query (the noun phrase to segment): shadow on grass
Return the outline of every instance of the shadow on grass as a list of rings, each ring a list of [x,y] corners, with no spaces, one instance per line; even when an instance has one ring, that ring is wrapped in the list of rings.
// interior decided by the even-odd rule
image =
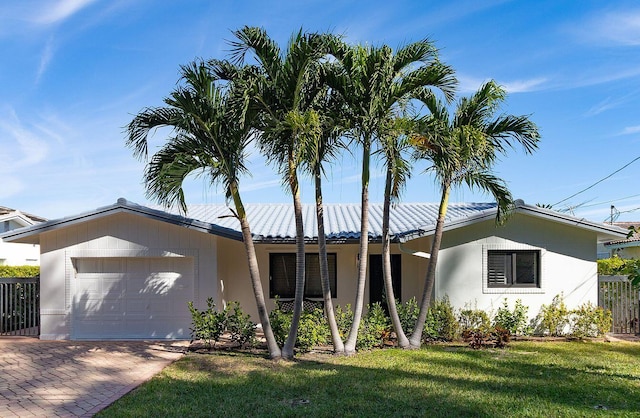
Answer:
[[[326,416],[446,416],[483,417],[506,416],[591,416],[607,414],[630,415],[640,410],[639,386],[640,371],[637,360],[633,363],[607,364],[619,355],[640,357],[640,347],[631,348],[602,345],[583,347],[573,343],[565,345],[518,344],[516,348],[505,351],[487,350],[475,351],[464,348],[431,347],[414,351],[388,350],[364,353],[348,358],[326,356],[289,362],[272,362],[256,354],[218,353],[210,355],[189,355],[143,386],[104,412],[104,416]]]

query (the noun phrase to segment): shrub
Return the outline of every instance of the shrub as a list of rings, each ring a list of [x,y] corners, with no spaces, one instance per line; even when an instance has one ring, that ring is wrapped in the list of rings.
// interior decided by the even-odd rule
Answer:
[[[380,303],[376,303],[368,306],[367,314],[363,318],[361,322],[356,343],[357,350],[368,350],[377,347],[382,347],[384,343],[390,336],[391,326],[390,320],[384,311]]]
[[[541,310],[541,328],[542,333],[547,333],[553,336],[559,336],[564,335],[565,329],[569,322],[569,311],[564,302],[562,293],[559,295],[555,296],[550,305],[542,305]]]
[[[0,277],[34,277],[40,274],[40,266],[32,266],[26,265],[24,266],[0,266]]]
[[[192,318],[191,337],[191,341],[202,340],[209,346],[218,342],[225,329],[225,322],[226,312],[217,312],[212,298],[211,297],[207,299],[207,309],[202,311],[197,310],[194,306],[192,301],[188,303],[188,307],[191,313]]]
[[[490,319],[488,314],[482,310],[481,310],[467,306],[464,309],[460,310],[458,317],[458,321],[461,333],[464,338],[468,338],[473,333],[480,332],[484,334],[488,333],[491,329]]]
[[[269,315],[271,327],[275,338],[277,343],[281,346],[285,343],[291,324],[292,317],[292,313],[288,313],[281,310],[277,299],[276,301],[276,309],[272,310]]]
[[[326,344],[330,336],[330,331],[322,309],[317,308],[310,311],[303,311],[301,317],[296,340],[296,347],[303,352],[308,352],[312,348],[317,346]]]
[[[423,340],[427,342],[436,340],[445,341],[451,341],[457,338],[459,327],[458,321],[455,315],[454,310],[447,296],[441,299],[435,300],[429,309],[425,323],[425,327],[423,333]]]
[[[248,343],[253,344],[255,340],[257,325],[250,320],[250,315],[243,312],[238,301],[231,301],[224,310],[226,329],[230,334],[231,340],[237,342],[241,347]]]
[[[354,314],[352,312],[350,304],[348,304],[343,308],[339,305],[335,307],[335,316],[337,324],[341,337],[343,340],[347,338],[353,319]]]
[[[503,304],[497,311],[493,321],[493,327],[497,329],[499,328],[504,329],[509,331],[510,335],[526,335],[532,332],[527,324],[528,316],[527,317],[528,307],[523,305],[520,299],[516,300],[513,311],[509,310],[508,302],[505,297]]]
[[[624,267],[626,263],[626,260],[616,256],[617,257],[613,257],[605,259],[597,259],[597,269],[599,275],[618,275]]]
[[[571,312],[570,316],[571,328],[571,335],[578,338],[591,337],[596,337],[601,336],[610,331],[612,323],[612,317],[611,312],[600,307],[595,306],[589,302],[587,302]]]
[[[231,340],[237,343],[241,346],[254,341],[256,333],[256,324],[250,320],[250,315],[244,313],[241,308],[239,302],[230,302],[224,310],[220,311],[216,311],[213,298],[207,298],[207,309],[200,311],[194,307],[193,302],[189,302],[188,305],[192,318],[191,335],[191,342],[198,340],[203,340],[210,347],[220,341],[221,336],[227,331],[230,335]]]
[[[300,320],[296,340],[296,348],[300,351],[307,352],[312,348],[319,345],[326,344],[330,335],[330,331],[322,309],[317,308],[310,311],[303,311]],[[276,303],[277,308],[270,312],[270,320],[274,335],[279,345],[283,345],[286,341],[291,325],[293,312],[285,312],[281,310],[278,303]]]
[[[409,335],[413,332],[419,313],[419,309],[416,298],[413,297],[404,303],[397,302],[396,304],[399,318],[401,323],[402,328],[405,334]]]

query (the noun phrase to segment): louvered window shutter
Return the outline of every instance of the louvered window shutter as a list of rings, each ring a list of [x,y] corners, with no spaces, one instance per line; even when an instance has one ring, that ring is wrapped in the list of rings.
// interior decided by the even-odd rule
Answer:
[[[488,286],[504,286],[511,283],[512,261],[512,254],[510,253],[495,251],[488,251]]]

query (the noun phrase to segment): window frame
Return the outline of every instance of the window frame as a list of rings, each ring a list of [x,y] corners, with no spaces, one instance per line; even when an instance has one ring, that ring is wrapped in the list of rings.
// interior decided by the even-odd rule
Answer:
[[[274,299],[277,297],[283,299],[292,299],[295,295],[295,269],[296,253],[288,252],[274,252],[269,254],[269,298]],[[305,298],[323,298],[319,266],[319,253],[305,253]],[[289,263],[292,264],[287,270],[292,270],[293,278],[292,286],[289,292],[279,292],[279,289],[274,288],[276,285],[273,277],[274,271],[274,264],[276,261],[276,257],[285,257],[290,258]],[[333,299],[337,298],[337,252],[327,253],[329,272],[329,276],[331,291],[331,295]],[[317,271],[317,276],[311,276],[309,271],[310,259],[314,257],[318,260]],[[312,280],[317,280],[317,289],[320,289],[319,293],[308,293],[309,277],[313,277]]]
[[[486,283],[488,289],[507,289],[511,288],[522,289],[541,289],[541,275],[542,271],[541,266],[542,255],[540,249],[487,249],[487,264]],[[492,256],[497,255],[510,255],[511,265],[509,269],[505,269],[507,274],[506,279],[507,283],[496,283],[491,281],[492,270],[496,270],[497,267],[492,268]],[[525,255],[534,255],[534,261],[533,271],[534,277],[533,283],[523,282],[517,282],[518,276],[517,272],[518,268],[518,254]]]

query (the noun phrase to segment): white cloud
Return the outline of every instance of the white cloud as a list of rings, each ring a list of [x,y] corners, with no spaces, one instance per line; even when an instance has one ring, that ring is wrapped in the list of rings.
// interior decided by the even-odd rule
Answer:
[[[46,71],[53,57],[54,49],[55,49],[54,44],[53,37],[48,39],[48,40],[42,53],[40,58],[40,62],[36,77],[36,83],[38,83],[43,75]]]
[[[509,94],[537,91],[542,89],[544,84],[547,82],[547,78],[539,77],[538,78],[526,79],[521,80],[503,81],[496,80],[496,82],[506,89]],[[483,84],[490,80],[489,78],[481,79],[458,74],[457,77],[459,81],[459,90],[461,94],[475,93],[480,87]]]
[[[619,134],[622,135],[628,135],[633,134],[640,133],[640,125],[636,125],[636,126],[625,127],[621,133]]]
[[[509,93],[520,93],[536,91],[541,89],[542,85],[547,82],[547,78],[533,78],[535,79],[521,80],[516,80],[500,83],[507,91]]]
[[[35,19],[37,23],[48,24],[56,23],[65,20],[89,5],[96,0],[60,0],[56,2],[51,2],[49,7],[45,8],[40,15],[38,15]]]
[[[14,110],[10,108],[8,117],[0,118],[0,132],[4,131],[4,137],[15,143],[18,147],[8,147],[4,151],[9,153],[8,161],[4,161],[1,169],[8,172],[29,167],[37,164],[44,160],[48,154],[49,148],[46,142],[33,132],[23,126]]]
[[[602,45],[636,46],[640,44],[640,10],[618,10],[620,11],[603,12],[595,14],[583,22],[579,22],[571,31],[575,33],[579,38],[586,42]]]

